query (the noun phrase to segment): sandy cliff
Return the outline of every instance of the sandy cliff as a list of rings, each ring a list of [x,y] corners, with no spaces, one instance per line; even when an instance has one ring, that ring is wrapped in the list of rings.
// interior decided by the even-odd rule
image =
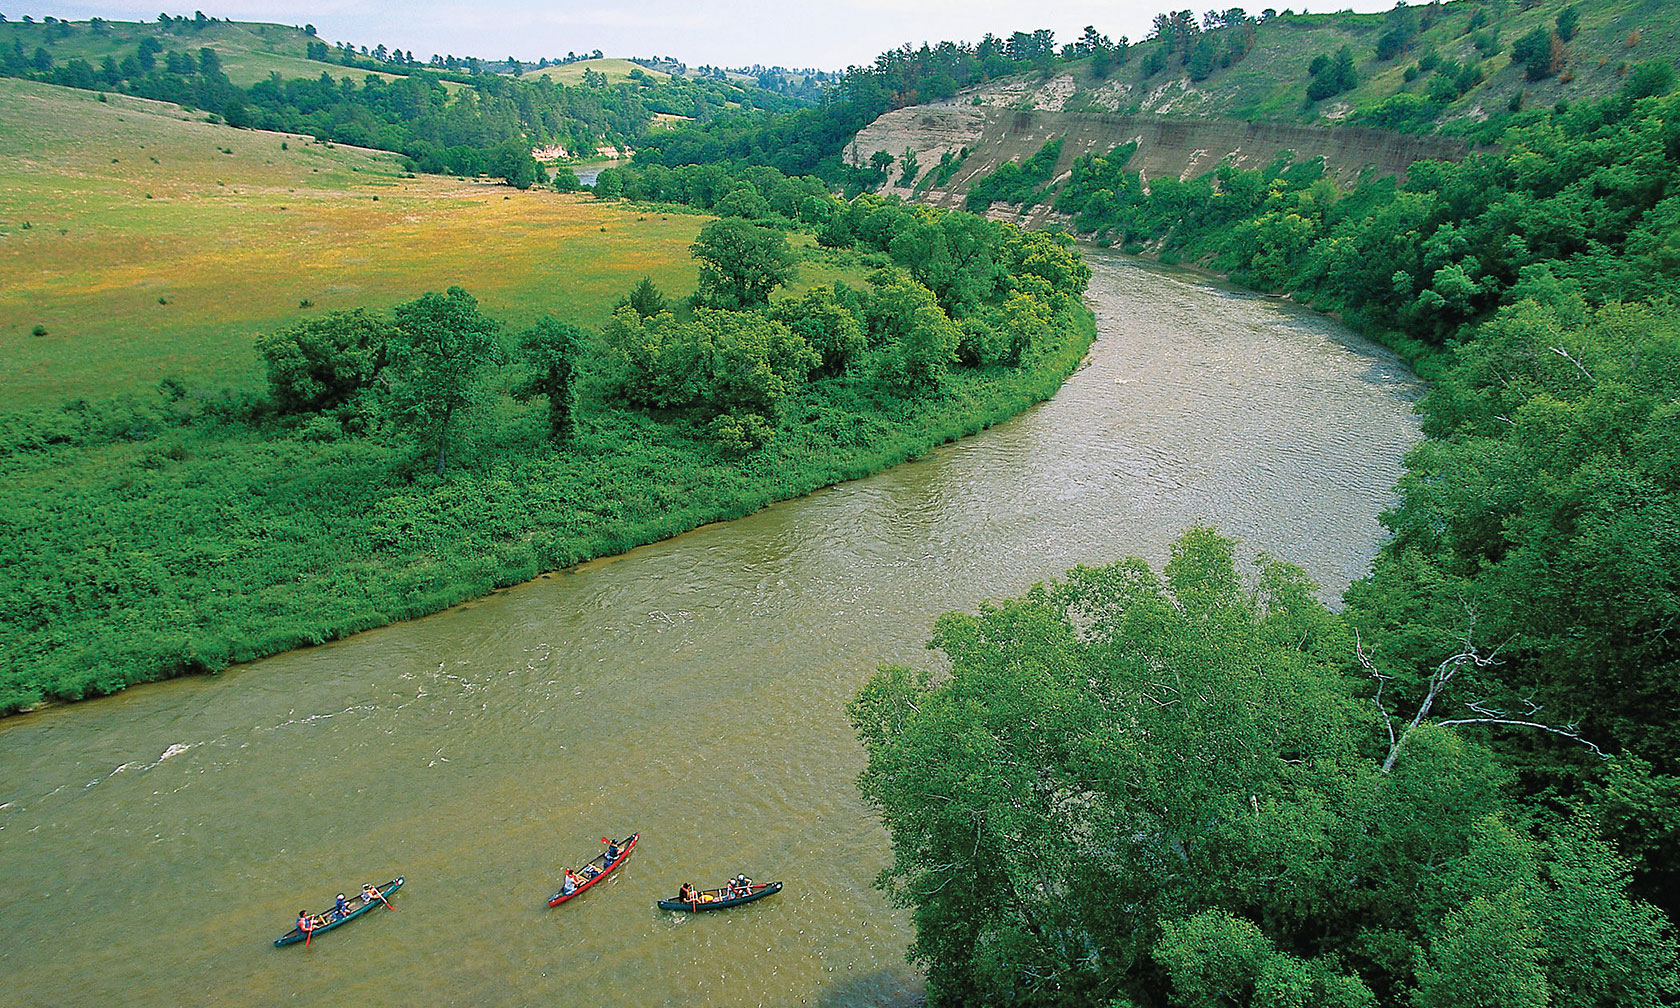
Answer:
[[[942,206],[959,207],[971,183],[993,172],[1004,161],[1025,160],[1051,139],[1065,138],[1054,177],[1063,178],[1076,158],[1136,141],[1139,147],[1130,164],[1147,179],[1168,176],[1187,178],[1209,172],[1226,159],[1248,169],[1265,165],[1287,150],[1297,160],[1323,158],[1328,172],[1345,183],[1369,167],[1380,174],[1402,174],[1415,160],[1463,157],[1466,145],[1455,139],[1365,129],[1122,113],[1103,109],[1088,92],[1077,109],[1067,107],[1072,81],[1054,78],[1028,86],[1017,79],[965,93],[945,102],[907,107],[883,115],[859,132],[845,150],[847,161],[864,165],[877,150],[894,156],[888,184],[879,191]],[[914,155],[923,176],[948,152],[959,154],[966,147],[970,153],[946,185],[921,191],[899,184],[906,151]],[[1049,214],[1041,207],[1028,219],[1037,224]],[[1116,93],[1114,104],[1127,97]]]

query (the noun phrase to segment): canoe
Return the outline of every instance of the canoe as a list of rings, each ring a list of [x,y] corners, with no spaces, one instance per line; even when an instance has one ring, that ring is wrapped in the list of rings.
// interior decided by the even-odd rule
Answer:
[[[557,892],[548,899],[548,906],[554,907],[577,896],[604,878],[619,867],[629,856],[639,839],[639,833],[635,833],[620,843],[620,851],[617,858],[609,860],[604,850],[575,874],[586,876],[585,881],[570,893]],[[590,869],[594,869],[594,874],[589,874]]]
[[[311,935],[332,929],[358,917],[372,909],[383,904],[384,899],[365,900],[359,894],[347,901],[350,910],[341,916],[331,908],[317,915],[323,923],[310,930]],[[306,941],[306,935],[299,927],[293,929],[275,940],[273,944],[279,947]],[[381,897],[388,897],[404,884],[404,878],[400,876],[378,887]]]
[[[673,899],[661,900],[657,904],[660,909],[687,912],[696,912],[720,909],[741,905],[781,891],[783,883],[778,881],[770,883],[753,883],[749,885],[747,894],[726,897],[727,888],[708,890],[698,893],[697,896],[712,896],[713,900],[707,901],[703,900],[685,901]]]

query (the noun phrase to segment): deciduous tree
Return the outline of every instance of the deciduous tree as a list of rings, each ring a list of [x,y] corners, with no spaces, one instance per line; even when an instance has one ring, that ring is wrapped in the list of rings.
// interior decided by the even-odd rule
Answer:
[[[707,307],[735,310],[765,305],[773,289],[790,281],[793,276],[793,265],[786,236],[782,231],[757,226],[741,218],[723,218],[705,226],[691,247],[692,254],[701,261],[699,284],[695,297],[696,303]]]
[[[476,299],[456,285],[443,294],[428,292],[416,300],[397,306],[394,315],[403,338],[392,347],[398,370],[394,389],[399,417],[417,433],[422,443],[436,445],[436,473],[443,474],[451,423],[457,414],[489,397],[491,393],[482,380],[487,369],[504,362],[505,354],[497,336],[499,324],[478,310]]]

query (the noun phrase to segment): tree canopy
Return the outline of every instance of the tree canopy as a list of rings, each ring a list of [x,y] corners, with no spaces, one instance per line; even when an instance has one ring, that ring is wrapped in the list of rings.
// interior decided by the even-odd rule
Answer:
[[[951,659],[948,676],[892,666],[873,675],[849,710],[870,758],[859,784],[892,833],[893,859],[882,880],[915,919],[914,957],[929,968],[929,995],[936,1004],[1320,1005],[1585,1004],[1657,1005],[1677,990],[1674,949],[1660,913],[1628,896],[1626,867],[1581,819],[1532,818],[1513,797],[1510,774],[1492,754],[1443,727],[1423,723],[1393,766],[1369,680],[1349,675],[1357,645],[1349,625],[1323,607],[1301,571],[1265,557],[1245,576],[1234,565],[1234,544],[1204,528],[1181,537],[1160,575],[1138,560],[1073,571],[1016,599],[939,619],[932,643]]]
[[[788,282],[793,277],[793,264],[789,254],[786,234],[779,230],[758,226],[742,218],[726,217],[705,226],[691,247],[694,255],[701,262],[699,286],[696,292],[696,303],[712,308],[741,309],[760,307],[767,304],[771,290]]]
[[[397,326],[403,337],[395,351],[397,374],[394,387],[398,413],[424,443],[436,446],[436,472],[443,473],[451,421],[460,411],[486,399],[491,393],[481,380],[485,369],[503,363],[506,356],[497,336],[499,323],[478,311],[477,300],[460,287],[452,285],[446,293],[428,292],[416,300],[397,306],[394,313]]]

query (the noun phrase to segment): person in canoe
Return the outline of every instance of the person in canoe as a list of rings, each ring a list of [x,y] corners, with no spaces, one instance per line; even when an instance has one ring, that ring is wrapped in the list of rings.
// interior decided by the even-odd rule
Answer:
[[[360,896],[365,904],[370,904],[383,899],[382,895],[376,886],[372,884],[365,884],[362,888]]]
[[[727,898],[749,895],[751,891],[752,882],[744,873],[738,875],[728,886]]]
[[[562,895],[572,895],[582,883],[582,880],[568,867],[565,871],[561,892]]]
[[[617,859],[621,852],[620,844],[615,840],[607,840],[606,856],[609,863]]]
[[[335,918],[342,918],[348,915],[349,911],[348,903],[345,894],[339,893],[336,898],[334,907],[332,912]]]
[[[305,910],[300,910],[298,914],[297,927],[307,938],[314,929],[324,923],[321,919],[310,914]]]
[[[698,901],[698,894],[692,884],[686,882],[681,885],[677,898],[680,901],[693,903]]]

